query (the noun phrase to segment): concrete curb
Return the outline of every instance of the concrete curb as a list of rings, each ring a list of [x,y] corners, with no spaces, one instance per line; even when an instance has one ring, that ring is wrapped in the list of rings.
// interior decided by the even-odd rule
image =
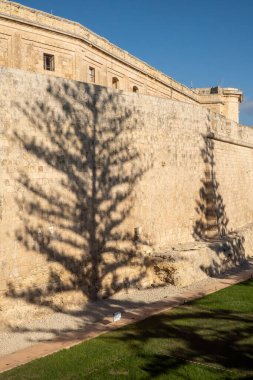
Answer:
[[[68,349],[80,343],[94,338],[98,336],[126,325],[145,319],[149,317],[163,312],[176,307],[182,304],[187,300],[188,301],[203,297],[204,296],[238,283],[253,278],[253,265],[250,265],[250,269],[240,271],[232,275],[228,275],[223,278],[217,279],[217,282],[211,286],[209,284],[203,287],[202,291],[187,291],[180,296],[168,297],[168,299],[148,304],[139,308],[130,309],[127,313],[125,313],[120,321],[114,323],[112,319],[105,319],[99,322],[90,324],[83,331],[77,331],[66,334],[62,337],[48,342],[39,343],[34,345],[7,355],[0,358],[0,373],[4,372],[27,363],[33,360],[50,355],[62,349]]]

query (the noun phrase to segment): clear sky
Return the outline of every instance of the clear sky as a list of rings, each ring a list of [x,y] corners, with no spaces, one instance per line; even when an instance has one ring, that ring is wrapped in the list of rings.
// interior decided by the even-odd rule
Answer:
[[[253,125],[253,0],[71,0],[19,0],[22,4],[79,22],[85,26],[180,82],[190,87],[207,87],[212,86],[235,87],[241,89],[244,93],[244,101],[241,107],[240,122],[247,125]]]

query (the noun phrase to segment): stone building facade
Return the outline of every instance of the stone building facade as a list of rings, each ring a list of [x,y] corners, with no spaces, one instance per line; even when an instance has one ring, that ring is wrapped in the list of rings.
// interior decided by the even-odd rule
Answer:
[[[227,88],[190,89],[159,72],[103,39],[78,24],[2,0],[0,6],[0,151],[0,299],[21,299],[56,309],[72,302],[77,292],[81,300],[108,295],[126,287],[159,286],[167,282],[180,285],[186,285],[240,264],[253,254],[253,129],[238,124],[238,105],[243,95],[239,90]]]
[[[134,92],[202,105],[222,115],[231,120],[238,122],[239,118],[239,105],[242,100],[242,92],[233,88],[190,89],[145,63],[79,24],[74,22],[35,10],[10,1],[0,0],[0,66],[14,68],[36,72],[114,88],[120,90]]]

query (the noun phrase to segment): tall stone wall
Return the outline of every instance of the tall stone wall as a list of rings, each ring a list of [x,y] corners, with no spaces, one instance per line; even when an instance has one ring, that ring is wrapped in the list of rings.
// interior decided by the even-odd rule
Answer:
[[[253,174],[253,149],[245,146],[238,145],[234,145],[224,142],[217,141],[214,146],[215,162],[217,179],[219,183],[219,192],[222,194],[226,215],[227,213],[228,225],[229,230],[236,230],[252,222],[253,210],[253,196],[252,192]]]
[[[253,152],[252,129],[248,127],[239,126],[224,119],[219,126],[216,125],[217,121],[213,124],[214,144],[214,167],[215,173],[218,183],[218,191],[222,196],[224,204],[224,211],[227,215],[227,225],[230,230],[235,230],[252,223],[252,216],[253,198],[251,189],[253,181]]]
[[[242,227],[249,227],[252,222],[253,197],[251,191],[253,179],[252,165],[253,155],[253,132],[199,106],[155,97],[121,92],[98,86],[11,69],[0,70],[1,83],[0,106],[0,147],[1,151],[0,206],[0,290],[14,297],[27,297],[33,300],[43,297],[46,304],[48,294],[80,288],[88,298],[102,292],[109,294],[122,286],[151,284],[152,279],[147,274],[152,266],[153,255],[170,247],[207,239],[211,230],[214,236],[223,236]],[[249,254],[251,240],[247,239],[247,249]]]

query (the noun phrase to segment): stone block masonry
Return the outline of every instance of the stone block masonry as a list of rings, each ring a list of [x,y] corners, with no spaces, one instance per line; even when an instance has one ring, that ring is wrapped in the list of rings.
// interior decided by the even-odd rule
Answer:
[[[176,270],[182,278],[178,283],[185,284],[209,274],[217,273],[226,267],[238,264],[252,253],[252,218],[253,199],[251,190],[253,183],[253,131],[197,105],[150,96],[117,91],[108,88],[16,69],[1,68],[0,119],[0,289],[2,294],[57,308],[57,294],[69,295],[78,290],[87,299],[108,295],[127,286],[148,286],[171,280]],[[155,261],[158,253],[167,251],[166,264],[157,268]],[[168,274],[165,280],[161,272]]]

